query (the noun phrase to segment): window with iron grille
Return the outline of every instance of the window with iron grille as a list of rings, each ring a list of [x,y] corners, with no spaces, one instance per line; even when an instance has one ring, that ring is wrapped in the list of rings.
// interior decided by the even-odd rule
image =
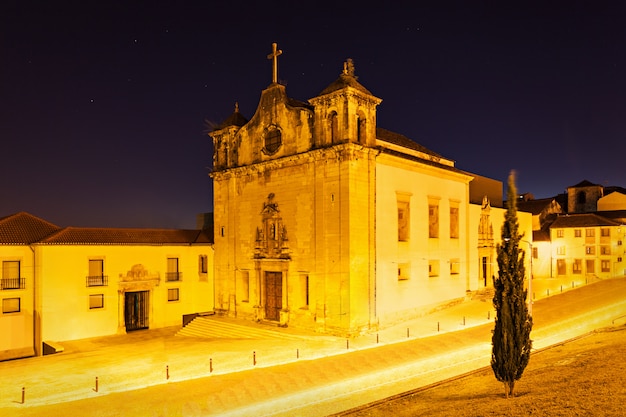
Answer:
[[[108,285],[108,277],[104,273],[104,259],[90,259],[89,262],[89,274],[86,278],[86,287],[99,286],[104,286]]]
[[[4,290],[21,289],[25,289],[25,279],[20,276],[21,274],[20,261],[3,261],[2,266],[2,277],[0,285],[0,289]]]
[[[167,264],[166,281],[180,281],[182,278],[182,274],[179,270],[179,259],[174,257],[170,257],[172,258],[167,258]]]
[[[99,309],[104,308],[104,294],[90,294],[89,297],[89,309]]]

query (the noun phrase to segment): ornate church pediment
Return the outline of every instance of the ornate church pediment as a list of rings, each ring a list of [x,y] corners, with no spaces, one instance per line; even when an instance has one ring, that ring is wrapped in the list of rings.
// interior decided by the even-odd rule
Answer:
[[[275,195],[271,193],[267,196],[267,201],[263,203],[263,207],[261,211],[261,225],[256,228],[254,259],[261,259],[266,258],[275,259],[290,259],[288,247],[288,241],[287,230],[283,222],[278,205],[274,200]]]

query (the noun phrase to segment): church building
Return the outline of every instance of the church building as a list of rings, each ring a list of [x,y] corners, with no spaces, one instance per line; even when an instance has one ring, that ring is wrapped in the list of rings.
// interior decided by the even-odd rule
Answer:
[[[262,93],[255,114],[248,120],[237,109],[228,119],[209,133],[213,140],[214,225],[215,309],[222,314],[286,326],[296,326],[332,334],[352,335],[419,315],[436,306],[464,298],[469,292],[490,286],[495,270],[495,249],[504,215],[501,183],[457,169],[454,161],[424,147],[406,137],[378,126],[376,112],[382,101],[359,82],[351,59],[345,62],[339,77],[306,102],[291,99],[278,81],[278,50],[275,43],[269,57],[273,63],[272,82]],[[531,214],[521,213],[520,230],[532,233]],[[490,207],[496,201],[501,207]]]

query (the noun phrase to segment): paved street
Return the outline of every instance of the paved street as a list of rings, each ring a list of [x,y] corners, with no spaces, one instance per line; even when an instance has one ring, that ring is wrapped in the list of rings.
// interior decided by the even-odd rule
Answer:
[[[324,416],[485,366],[489,363],[493,308],[489,299],[474,299],[457,304],[410,322],[350,340],[288,329],[275,328],[215,317],[214,333],[208,338],[175,335],[179,328],[152,330],[117,336],[64,343],[65,353],[0,363],[0,415],[23,416],[70,415],[93,416],[203,416],[207,415],[234,416]],[[532,287],[535,294],[533,339],[535,350],[586,333],[596,328],[624,324],[626,320],[626,279],[619,278],[586,285],[550,280],[535,280]],[[237,333],[242,325],[248,326],[249,332]],[[537,296],[551,292],[548,298]],[[21,403],[23,386],[25,401]]]

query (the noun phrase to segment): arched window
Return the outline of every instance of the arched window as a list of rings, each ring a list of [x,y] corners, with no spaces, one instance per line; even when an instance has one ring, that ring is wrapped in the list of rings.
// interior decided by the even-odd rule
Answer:
[[[357,119],[357,140],[359,144],[365,144],[366,140],[365,136],[366,134],[366,122],[365,118],[358,114]]]
[[[338,118],[337,113],[333,111],[330,115],[329,122],[330,120],[330,142],[333,143],[337,142],[339,138],[338,137]]]
[[[586,202],[586,193],[583,191],[579,191],[577,195],[577,203],[580,204],[585,204]]]

